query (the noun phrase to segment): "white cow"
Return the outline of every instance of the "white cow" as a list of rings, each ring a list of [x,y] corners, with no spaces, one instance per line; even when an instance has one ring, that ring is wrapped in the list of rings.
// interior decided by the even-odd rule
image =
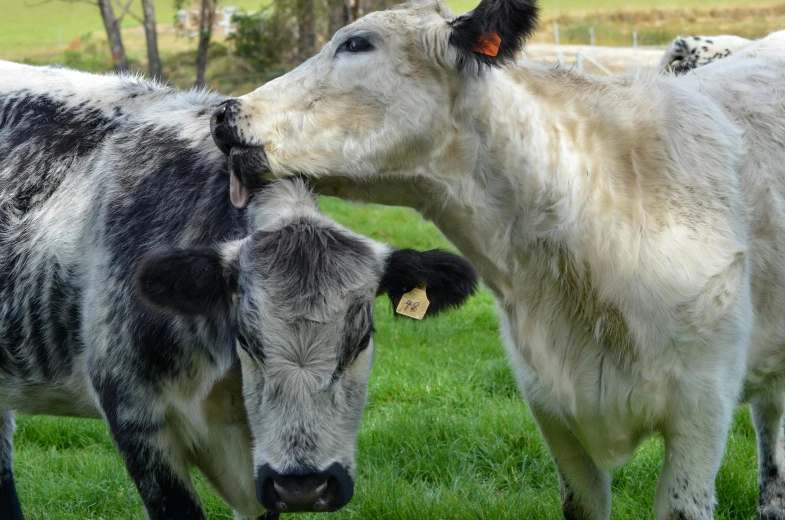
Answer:
[[[456,18],[439,2],[410,4],[364,17],[338,32],[319,54],[292,72],[223,106],[213,117],[214,135],[246,192],[259,178],[306,176],[322,191],[353,199],[414,207],[434,222],[473,263],[496,297],[506,346],[521,389],[550,448],[560,476],[564,515],[570,519],[608,519],[611,510],[610,471],[627,461],[644,438],[659,432],[664,438],[666,455],[654,506],[658,520],[706,520],[712,518],[715,483],[735,405],[742,399],[751,402],[759,447],[760,519],[785,519],[785,448],[781,421],[785,404],[785,69],[785,32],[775,33],[735,55],[681,77],[650,72],[607,78],[513,61],[524,40],[535,28],[537,10],[533,0],[483,0],[474,11]]]
[[[719,35],[715,36],[697,36],[685,37],[677,36],[667,47],[660,64],[660,69],[666,71],[672,71],[676,73],[684,73],[697,67],[709,64],[739,51],[753,43],[753,41],[745,38],[733,35]]]

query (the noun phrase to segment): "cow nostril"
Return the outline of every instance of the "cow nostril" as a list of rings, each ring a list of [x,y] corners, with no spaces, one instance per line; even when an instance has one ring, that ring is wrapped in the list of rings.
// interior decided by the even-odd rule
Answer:
[[[323,496],[328,487],[328,480],[312,475],[295,477],[284,477],[274,480],[273,489],[277,497],[276,506],[279,511],[287,511],[291,512],[302,511],[327,511],[328,505]]]
[[[229,102],[224,102],[217,107],[213,112],[211,117],[212,121],[211,122],[215,124],[219,124],[223,122],[227,111],[227,103]]]
[[[287,513],[300,512],[327,512],[339,510],[345,506],[352,498],[354,485],[353,480],[347,470],[338,463],[334,463],[327,470],[316,473],[305,473],[282,475],[266,464],[257,468],[257,497],[259,501],[267,510]]]
[[[216,107],[211,116],[210,125],[211,134],[216,145],[225,155],[228,155],[232,147],[227,130],[226,123],[228,101]]]

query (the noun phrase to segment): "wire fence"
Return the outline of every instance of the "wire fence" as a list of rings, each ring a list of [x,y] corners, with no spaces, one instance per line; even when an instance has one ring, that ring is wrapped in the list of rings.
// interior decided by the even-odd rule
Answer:
[[[590,27],[587,32],[588,44],[562,44],[561,39],[561,26],[557,23],[553,23],[553,44],[531,44],[527,46],[526,58],[535,60],[573,66],[576,70],[581,71],[611,75],[621,71],[639,68],[652,68],[658,66],[666,45],[640,45],[637,31],[632,32],[629,46],[597,46],[595,27]]]

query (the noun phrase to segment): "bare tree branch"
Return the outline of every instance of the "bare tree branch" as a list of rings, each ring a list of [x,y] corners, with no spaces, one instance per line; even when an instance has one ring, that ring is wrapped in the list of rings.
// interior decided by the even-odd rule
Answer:
[[[140,23],[144,23],[143,22],[142,18],[136,15],[130,11],[130,7],[134,0],[129,0],[124,6],[120,0],[114,0],[115,4],[122,9],[120,13],[116,18],[116,23],[119,25],[126,14],[130,15],[133,18]]]

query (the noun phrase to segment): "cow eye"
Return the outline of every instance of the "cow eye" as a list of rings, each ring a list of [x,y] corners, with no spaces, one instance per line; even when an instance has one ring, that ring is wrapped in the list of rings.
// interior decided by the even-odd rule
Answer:
[[[357,356],[368,347],[371,338],[375,330],[372,326],[367,333],[363,337],[360,341],[356,350],[356,353],[354,357],[356,359]]]
[[[343,51],[353,53],[359,53],[372,51],[374,48],[370,41],[366,37],[358,36],[353,36],[349,38],[340,46],[339,51]]]

